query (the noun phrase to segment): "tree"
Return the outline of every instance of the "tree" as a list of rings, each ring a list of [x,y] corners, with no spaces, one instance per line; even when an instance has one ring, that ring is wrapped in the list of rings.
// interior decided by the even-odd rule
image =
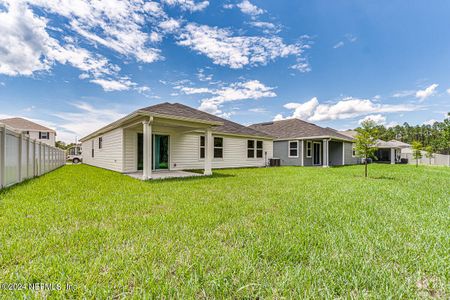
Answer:
[[[425,156],[429,159],[429,163],[431,166],[431,160],[433,157],[433,147],[431,146],[426,146],[425,149],[426,153]]]
[[[413,154],[413,158],[416,159],[416,168],[418,165],[418,160],[422,158],[422,154],[421,151],[423,147],[421,142],[417,141],[413,141],[412,146]]]
[[[361,127],[356,129],[357,133],[356,137],[356,155],[364,160],[365,168],[365,177],[369,176],[368,175],[368,158],[376,158],[375,153],[377,149],[375,146],[377,141],[376,136],[377,138],[378,134],[375,121],[370,120],[366,120],[361,123]]]
[[[56,141],[55,144],[56,147],[64,150],[67,149],[66,146],[66,144],[62,141]]]

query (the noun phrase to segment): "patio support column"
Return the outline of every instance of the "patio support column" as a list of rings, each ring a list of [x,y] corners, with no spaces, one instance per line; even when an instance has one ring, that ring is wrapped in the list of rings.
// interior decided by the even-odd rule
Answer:
[[[204,170],[204,175],[212,175],[212,169],[213,143],[212,130],[213,129],[209,128],[205,131],[205,151]]]
[[[391,148],[390,151],[391,149],[391,155],[390,153],[391,157],[390,158],[391,164],[395,164],[395,155],[396,157],[395,152],[395,148]]]
[[[304,140],[301,140],[301,149],[300,153],[301,157],[301,166],[304,166],[304,159],[305,155],[304,150],[305,152],[304,144]]]
[[[151,179],[152,175],[152,125],[152,121],[150,118],[150,121],[143,121],[143,176],[143,180]]]
[[[323,164],[322,162],[323,167],[328,167],[329,159],[329,143],[328,139],[324,139],[323,142]]]

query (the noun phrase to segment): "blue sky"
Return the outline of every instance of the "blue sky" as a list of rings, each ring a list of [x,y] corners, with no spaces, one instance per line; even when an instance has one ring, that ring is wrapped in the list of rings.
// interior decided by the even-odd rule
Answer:
[[[0,117],[22,116],[55,128],[61,140],[72,141],[136,109],[166,101],[183,103],[244,124],[295,117],[338,129],[355,128],[365,117],[387,126],[404,123],[420,124],[443,120],[450,107],[450,1],[278,1],[244,0],[230,1],[174,0],[150,1],[128,0],[88,1],[0,0]]]

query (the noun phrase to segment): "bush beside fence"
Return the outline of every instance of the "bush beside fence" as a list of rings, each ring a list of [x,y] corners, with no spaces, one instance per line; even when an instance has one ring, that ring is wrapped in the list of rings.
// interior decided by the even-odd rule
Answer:
[[[13,185],[27,179],[42,175],[55,169],[65,164],[65,154],[63,150],[37,141],[28,137],[28,135],[18,132],[11,128],[5,125],[0,123],[0,189],[6,187]]]

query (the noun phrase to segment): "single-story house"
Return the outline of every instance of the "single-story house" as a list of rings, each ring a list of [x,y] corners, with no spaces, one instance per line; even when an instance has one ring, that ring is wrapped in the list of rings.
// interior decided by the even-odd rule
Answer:
[[[385,141],[381,140],[377,140],[376,144],[377,150],[375,154],[377,158],[377,162],[385,163],[389,163],[393,164],[401,162],[401,156],[403,149],[411,148],[411,145],[395,140]]]
[[[31,139],[41,142],[53,147],[55,146],[55,140],[56,134],[55,130],[46,127],[36,123],[20,117],[1,119],[0,122],[14,129],[19,132],[27,134]]]
[[[300,166],[333,166],[355,164],[359,163],[360,159],[355,156],[354,141],[352,137],[338,133],[336,130],[329,128],[324,128],[316,125],[296,118],[283,120],[268,122],[251,125],[250,128],[263,132],[274,137],[273,148],[273,157],[281,159],[281,165]]]
[[[268,160],[272,158],[273,144],[273,138],[269,135],[256,130],[181,104],[163,103],[137,110],[122,118],[96,131],[81,139],[83,163],[123,173],[136,173],[144,179],[152,178],[152,174],[163,170],[172,171],[203,169],[206,175],[212,174],[212,168],[255,167],[262,167],[267,165]]]

